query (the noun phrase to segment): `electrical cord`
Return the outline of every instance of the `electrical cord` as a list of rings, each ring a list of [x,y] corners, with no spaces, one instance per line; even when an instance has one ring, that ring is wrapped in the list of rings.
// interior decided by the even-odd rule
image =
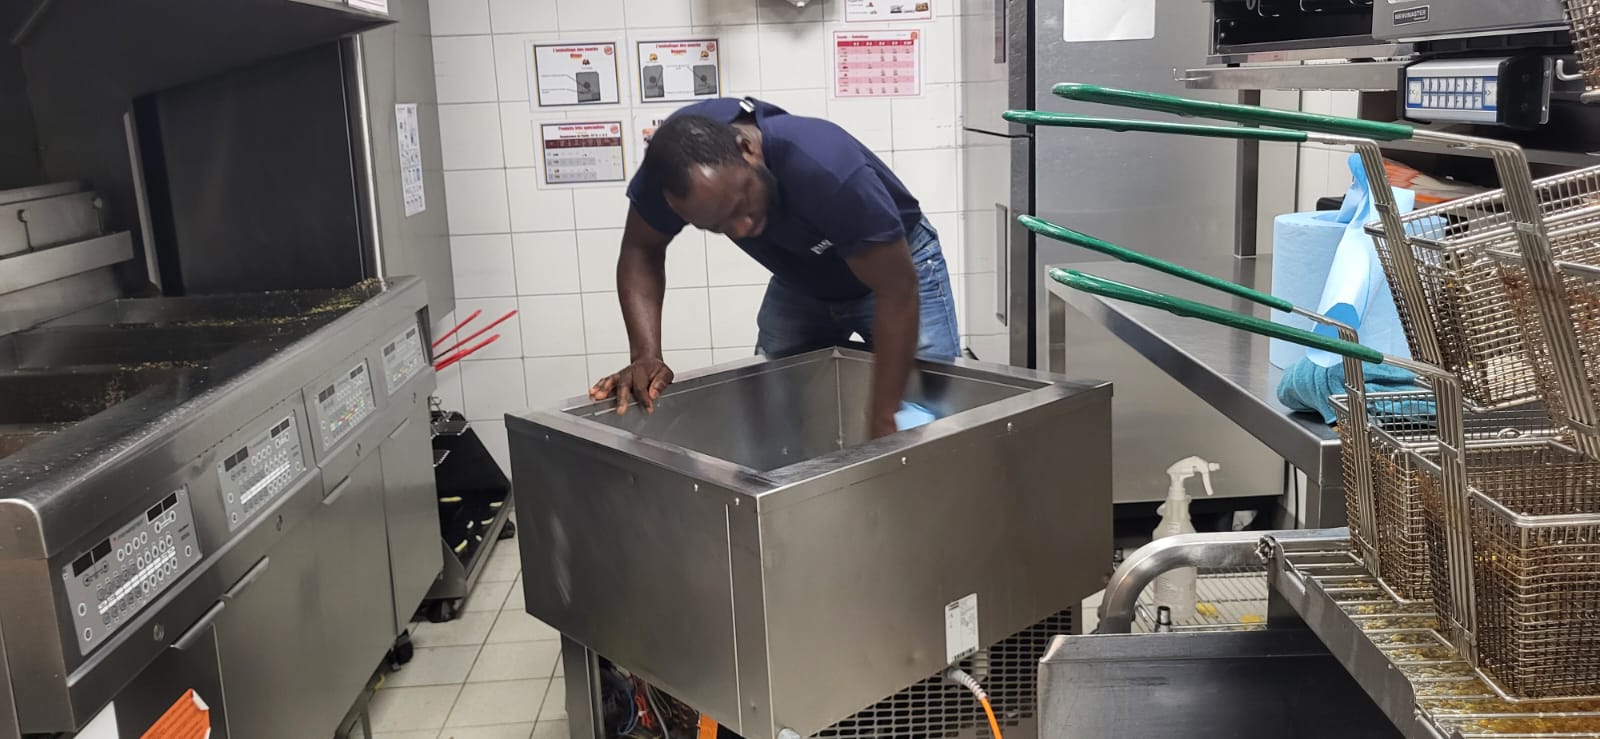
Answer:
[[[645,691],[646,699],[651,709],[656,715],[664,739],[672,739],[668,722],[668,716],[660,707],[651,687],[647,685]]]
[[[990,726],[994,739],[1003,739],[997,719],[988,696],[976,679],[961,669],[952,666],[946,673],[946,678],[966,688],[977,698],[983,708]]]

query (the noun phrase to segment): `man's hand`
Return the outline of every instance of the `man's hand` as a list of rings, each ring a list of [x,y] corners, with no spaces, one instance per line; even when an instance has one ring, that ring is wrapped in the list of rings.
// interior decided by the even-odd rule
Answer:
[[[646,357],[634,361],[617,373],[599,380],[590,390],[590,398],[598,402],[615,396],[618,415],[625,415],[631,402],[638,402],[648,414],[654,410],[655,402],[674,378],[674,374],[660,357]]]
[[[894,415],[890,414],[886,417],[875,413],[869,419],[869,430],[870,438],[875,439],[880,438],[897,432],[898,428]]]

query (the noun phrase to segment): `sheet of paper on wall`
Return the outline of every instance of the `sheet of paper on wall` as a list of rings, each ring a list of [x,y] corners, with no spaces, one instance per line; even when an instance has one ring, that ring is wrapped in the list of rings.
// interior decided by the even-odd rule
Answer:
[[[564,107],[592,105],[612,105],[620,103],[620,91],[617,44],[611,43],[528,44],[530,99],[534,108]]]
[[[540,137],[543,149],[544,184],[548,186],[566,186],[626,181],[626,167],[624,139],[620,120],[547,124],[540,125]]]
[[[717,39],[699,39],[671,41],[638,41],[636,50],[637,74],[641,102],[679,102],[719,96],[721,79],[719,45]]]
[[[388,0],[348,0],[348,4],[352,7],[386,15],[388,14]]]
[[[1064,40],[1068,42],[1093,42],[1154,39],[1155,34],[1155,16],[1156,0],[1120,0],[1114,3],[1103,0],[1064,0],[1063,26]]]
[[[845,0],[845,22],[872,22],[928,20],[933,18],[932,0]]]
[[[836,97],[884,97],[917,96],[922,93],[922,33],[918,30],[875,30],[871,31],[836,31],[834,35],[834,93]]]
[[[655,132],[667,119],[675,111],[669,110],[658,111],[636,116],[635,121],[635,144],[633,148],[635,160],[635,168],[641,166],[651,138]]]
[[[423,177],[423,167],[417,104],[396,104],[395,109],[397,131],[398,153],[402,184],[402,193],[405,217],[409,217],[424,211],[426,207]]]

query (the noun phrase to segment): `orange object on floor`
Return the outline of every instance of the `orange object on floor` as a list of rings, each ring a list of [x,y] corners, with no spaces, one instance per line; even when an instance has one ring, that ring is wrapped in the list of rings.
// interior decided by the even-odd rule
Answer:
[[[207,739],[212,731],[209,707],[191,688],[167,710],[155,724],[142,735],[141,739]]]
[[[706,715],[702,714],[699,721],[698,739],[715,739],[718,735],[718,723],[713,719]]]

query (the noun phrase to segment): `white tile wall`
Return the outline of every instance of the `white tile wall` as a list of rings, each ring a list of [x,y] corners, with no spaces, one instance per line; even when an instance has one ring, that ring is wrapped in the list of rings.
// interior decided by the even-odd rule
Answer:
[[[821,116],[840,124],[885,159],[910,186],[941,233],[952,273],[959,274],[970,260],[962,253],[957,144],[960,93],[954,18],[965,4],[943,0],[939,19],[909,26],[925,33],[925,95],[916,98],[843,100],[831,96],[831,34],[842,27],[840,0],[815,0],[801,9],[784,0],[430,0],[441,107],[442,142],[460,317],[483,307],[478,326],[515,306],[521,313],[497,329],[503,337],[483,353],[441,374],[439,393],[447,405],[467,411],[494,454],[504,463],[503,413],[556,404],[583,393],[594,380],[627,364],[629,347],[615,292],[615,264],[627,203],[622,185],[560,189],[543,187],[537,126],[552,121],[621,119],[630,130],[637,116],[671,110],[671,106],[637,104],[631,57],[635,41],[680,37],[718,38],[723,66],[724,95],[757,95],[800,115]],[[668,289],[663,316],[663,343],[668,363],[680,373],[753,355],[755,317],[770,274],[725,238],[689,229],[674,240],[667,254]],[[535,109],[528,102],[527,46],[561,41],[616,41],[622,56],[623,105],[586,109]]]

